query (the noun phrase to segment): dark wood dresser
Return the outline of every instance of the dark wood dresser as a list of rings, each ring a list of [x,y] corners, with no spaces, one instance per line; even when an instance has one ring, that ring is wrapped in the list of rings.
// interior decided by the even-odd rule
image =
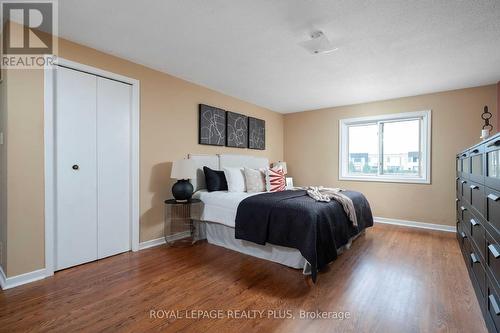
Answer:
[[[457,236],[468,271],[486,323],[490,332],[500,332],[500,133],[456,155],[456,168],[457,172],[456,185]]]

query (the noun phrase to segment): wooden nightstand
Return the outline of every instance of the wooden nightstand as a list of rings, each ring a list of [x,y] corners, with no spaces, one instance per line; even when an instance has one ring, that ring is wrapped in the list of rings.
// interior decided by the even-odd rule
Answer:
[[[167,245],[175,246],[192,245],[198,240],[198,227],[195,221],[200,221],[202,204],[201,200],[197,199],[192,199],[186,202],[177,202],[175,199],[165,200],[165,219],[164,234]]]

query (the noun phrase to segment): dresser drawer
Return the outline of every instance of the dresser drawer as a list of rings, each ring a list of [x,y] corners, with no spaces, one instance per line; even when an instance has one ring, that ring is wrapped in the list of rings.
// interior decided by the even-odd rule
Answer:
[[[460,175],[462,178],[467,179],[469,178],[470,174],[470,160],[469,156],[468,151],[464,151],[464,152],[460,154],[460,158],[459,161],[461,170]]]
[[[488,281],[486,298],[487,296],[487,311],[489,316],[492,320],[493,324],[495,327],[496,331],[500,331],[500,299],[497,292],[493,287],[491,281]]]
[[[467,200],[477,213],[483,217],[485,217],[486,204],[485,187],[482,185],[477,183],[469,182],[466,196]]]
[[[470,233],[471,237],[483,258],[486,256],[485,250],[486,246],[485,236],[485,230],[482,225],[480,220],[472,215],[469,221]],[[464,224],[466,223],[464,220]]]
[[[466,239],[468,242],[468,236],[463,229],[462,225],[461,227],[462,222],[459,222],[460,228],[460,229],[458,232],[458,236],[459,244],[463,251],[464,252],[466,252]]]
[[[497,283],[500,282],[500,268],[500,246],[499,241],[494,239],[491,235],[487,234],[486,237],[486,250],[487,248],[486,257],[486,265],[489,269],[495,278]]]
[[[460,177],[459,184],[459,199],[463,202],[467,201],[468,203],[470,199],[469,196],[469,192],[470,188],[469,185],[469,181],[465,179],[461,178]]]
[[[485,189],[486,203],[486,207],[485,211],[486,219],[497,231],[500,231],[500,192],[491,189],[487,187]]]
[[[498,138],[486,143],[485,150],[485,185],[495,189],[500,190],[500,138]]]
[[[457,221],[462,221],[462,217],[461,204],[461,200],[457,198],[455,199],[456,207],[456,217]]]
[[[486,275],[485,270],[481,261],[481,259],[478,255],[474,250],[472,250],[469,255],[470,266],[472,269],[472,271],[477,283],[482,294],[483,295],[485,295],[487,290],[486,281]]]
[[[468,236],[471,236],[471,226],[470,221],[472,217],[471,215],[468,207],[461,205],[459,209],[460,209],[461,215],[462,226],[462,230],[465,231]]]
[[[470,253],[472,252],[472,248],[470,238],[471,237],[464,232],[463,231],[461,235],[462,239],[462,253],[465,261],[469,270],[471,269],[471,262]]]
[[[470,167],[470,171],[469,180],[482,184],[484,184],[484,174],[485,170],[484,165],[485,165],[484,158],[484,145],[479,145],[470,149],[469,151]]]

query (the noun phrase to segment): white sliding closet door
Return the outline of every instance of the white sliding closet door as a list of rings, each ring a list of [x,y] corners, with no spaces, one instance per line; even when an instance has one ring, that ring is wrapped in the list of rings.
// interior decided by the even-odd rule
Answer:
[[[56,161],[56,194],[57,198],[56,211],[56,244],[55,256],[56,270],[62,269],[97,259],[97,190],[96,119],[97,115],[96,98],[97,80],[95,76],[77,71],[61,67],[57,69],[56,80]]]
[[[97,193],[98,201],[98,259],[130,250],[131,246],[131,190],[130,177],[131,143],[131,86],[120,82],[98,77],[97,83],[97,165],[98,189]]]

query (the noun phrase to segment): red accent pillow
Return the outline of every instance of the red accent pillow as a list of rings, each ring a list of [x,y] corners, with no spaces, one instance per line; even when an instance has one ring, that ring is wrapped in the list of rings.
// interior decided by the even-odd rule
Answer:
[[[272,168],[268,170],[269,186],[268,191],[271,192],[276,192],[283,191],[286,189],[286,185],[285,176],[282,169],[280,168],[276,169]]]

